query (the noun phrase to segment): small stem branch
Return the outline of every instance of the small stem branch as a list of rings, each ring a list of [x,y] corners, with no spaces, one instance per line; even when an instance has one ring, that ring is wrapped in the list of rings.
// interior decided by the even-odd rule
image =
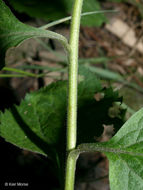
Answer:
[[[78,69],[78,51],[79,35],[80,21],[82,6],[83,0],[75,0],[74,6],[73,9],[71,25],[70,34],[70,43],[69,62],[69,82],[68,101],[68,112],[67,131],[67,151],[69,151],[75,148],[76,146],[76,139],[77,121],[77,87]]]

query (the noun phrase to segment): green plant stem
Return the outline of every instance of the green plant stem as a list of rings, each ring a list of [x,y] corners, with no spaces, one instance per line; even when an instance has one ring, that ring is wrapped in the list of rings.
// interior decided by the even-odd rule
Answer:
[[[76,141],[77,121],[77,93],[78,73],[78,50],[79,38],[80,22],[83,0],[75,0],[74,3],[72,17],[70,33],[70,38],[69,45],[70,43],[69,60],[69,74],[68,93],[68,104],[67,133],[67,154],[68,154],[66,166],[65,188],[65,190],[73,190],[74,188],[75,171],[76,165],[76,161],[75,157],[70,155],[70,151],[74,150],[76,147]]]
[[[74,188],[75,174],[76,166],[76,162],[79,155],[79,152],[75,150],[74,150],[70,152],[67,159],[66,169],[65,184],[65,190],[73,190]]]
[[[70,43],[69,62],[69,81],[68,99],[68,112],[67,131],[67,151],[69,151],[75,148],[76,146],[76,137],[77,113],[77,89],[78,71],[78,49],[79,37],[80,19],[80,15],[81,13],[83,0],[75,0],[74,6],[73,9],[72,19],[70,33],[70,40],[69,45]]]
[[[44,29],[47,29],[48,28],[62,23],[67,21],[71,20],[71,16],[70,16],[63,18],[52,22],[38,28]],[[97,11],[94,11],[82,13],[81,16],[86,16],[94,14],[97,14],[110,13],[118,12],[118,10],[101,10]]]

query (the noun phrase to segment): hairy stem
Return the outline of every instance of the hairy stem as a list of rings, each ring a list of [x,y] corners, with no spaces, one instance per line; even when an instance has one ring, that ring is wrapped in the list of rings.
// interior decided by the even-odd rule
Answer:
[[[67,152],[68,154],[66,166],[65,188],[65,190],[73,190],[74,188],[75,173],[76,163],[76,157],[74,156],[72,157],[69,152],[76,148],[76,141],[77,121],[77,92],[78,72],[78,50],[79,38],[80,22],[83,0],[75,0],[73,9],[71,25],[70,34],[70,39],[69,64],[69,71],[68,98],[68,109],[67,128]]]
[[[65,182],[65,190],[74,190],[75,173],[76,166],[76,162],[79,155],[79,152],[75,150],[71,151],[68,155],[66,167],[66,171]]]
[[[70,33],[70,44],[69,63],[69,86],[68,97],[68,112],[67,131],[67,151],[69,151],[75,148],[76,146],[76,137],[77,113],[77,88],[78,70],[78,51],[79,35],[80,21],[82,5],[83,0],[75,0],[74,6],[73,9],[72,19]]]

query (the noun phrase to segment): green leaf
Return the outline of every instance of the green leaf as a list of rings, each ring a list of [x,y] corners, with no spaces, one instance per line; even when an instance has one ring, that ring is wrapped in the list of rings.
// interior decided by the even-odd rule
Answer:
[[[9,3],[13,6],[15,10],[19,11],[21,13],[25,13],[32,17],[41,18],[48,21],[54,19],[55,20],[59,18],[64,17],[66,14],[66,10],[64,5],[64,1],[54,0],[35,0],[8,0]]]
[[[93,66],[86,65],[86,66],[90,71],[94,73],[98,76],[102,78],[113,80],[118,81],[125,84],[126,85],[130,87],[135,89],[136,90],[141,91],[139,92],[143,92],[142,86],[141,88],[139,85],[138,85],[132,82],[128,82],[125,78],[118,73],[108,70],[100,68]]]
[[[48,144],[49,144],[57,148],[64,148],[62,147],[64,140],[65,142],[64,135],[65,133],[64,128],[66,119],[66,110],[67,106],[66,102],[67,98],[67,83],[65,80],[64,82],[60,81],[59,82],[53,83],[45,88],[42,89],[38,91],[27,95],[25,98],[35,106],[36,112],[38,115],[39,120],[41,128],[43,134],[47,140]]]
[[[46,0],[48,1],[44,0],[41,3],[41,0],[31,0],[27,1],[23,0],[19,1],[20,0],[8,0],[9,2],[17,11],[26,13],[27,14],[32,17],[41,18],[42,18],[45,20],[49,21],[58,19],[68,15],[69,13],[71,14],[73,3],[75,1],[71,0],[52,0],[54,1]],[[81,20],[81,24],[87,26],[99,26],[104,22],[106,21],[105,16],[102,14],[96,14],[98,15],[93,15],[87,16]],[[83,11],[81,12],[86,12],[100,10],[100,5],[98,1],[96,0],[87,0],[89,1],[84,1],[83,6]]]
[[[92,15],[86,16],[81,18],[81,24],[85,26],[100,26],[104,21],[105,23],[106,19],[104,15],[105,14],[95,14],[97,15]],[[83,12],[97,11],[100,10],[100,5],[98,1],[96,0],[85,0],[83,3],[82,13]],[[67,9],[67,11],[71,13],[73,2],[73,0],[63,0],[65,1],[65,5]]]
[[[11,47],[15,47],[21,43],[25,40],[32,38],[41,37],[46,37],[58,40],[67,48],[68,48],[67,39],[61,35],[53,32],[41,29],[35,28],[31,26],[26,25],[22,23],[14,16],[10,10],[5,4],[2,0],[0,0],[0,42],[0,57],[1,61],[0,65],[0,69],[4,67],[4,63],[5,55],[6,51]]]
[[[142,190],[143,188],[143,108],[137,112],[128,120],[111,140],[105,143],[90,144],[82,145],[79,146],[80,151],[99,151],[104,152],[107,156],[109,160],[109,172],[110,186],[111,190],[122,190],[120,189],[129,190]]]
[[[106,21],[106,19],[104,15],[105,14],[95,14],[97,15],[92,15],[81,18],[81,24],[85,26],[101,26],[102,23]],[[100,6],[99,1],[95,0],[86,0],[86,2],[85,0],[83,4],[83,8],[82,12],[86,12],[91,11],[100,10]]]
[[[83,67],[80,63],[79,68],[79,74],[81,77],[81,82],[79,84],[78,89],[79,87],[78,92],[78,98],[80,102],[80,106],[81,105],[83,100],[83,102],[87,99],[93,99],[95,93],[101,91],[102,89],[102,87],[100,81],[96,76],[96,75],[91,72],[90,71],[89,69],[84,66]]]
[[[141,190],[143,189],[143,167],[142,169],[143,161],[143,109],[141,109],[141,110],[134,114],[123,126],[119,131],[107,144],[107,146],[114,149],[115,153],[108,153],[107,155],[109,159],[110,167],[110,174],[109,172],[110,178],[110,182],[111,190],[118,190],[122,189],[127,190],[132,190],[136,189]]]
[[[6,110],[1,116],[0,135],[10,142],[22,148],[37,152],[53,157],[55,151],[58,151],[59,153],[64,152],[65,144],[66,123],[67,101],[67,81],[59,81],[39,90],[39,91],[27,94],[25,98],[19,106],[14,106],[10,110]],[[103,124],[114,123],[116,128],[116,123],[120,123],[122,119],[115,118],[111,118],[108,114],[108,110],[112,105],[113,101],[119,101],[118,96],[113,91],[109,93],[107,89],[102,92],[106,95],[101,101],[97,102],[94,98],[94,93],[101,91],[102,88],[100,83],[96,76],[88,71],[88,69],[82,66],[79,71],[81,76],[83,76],[83,81],[79,82],[78,105],[78,144],[82,142],[94,142],[94,136],[100,136],[103,131]],[[97,115],[97,120],[95,115]]]
[[[78,144],[95,142],[95,137],[98,137],[102,135],[103,131],[103,124],[106,125],[112,125],[112,123],[114,127],[114,131],[117,132],[120,128],[123,125],[124,121],[125,110],[124,110],[120,108],[118,110],[118,114],[115,116],[111,117],[109,113],[109,109],[113,107],[113,103],[118,102],[122,103],[122,99],[123,98],[119,97],[118,92],[114,91],[113,90],[112,88],[102,89],[102,87],[99,80],[95,77],[96,75],[89,70],[86,66],[81,66],[80,64],[79,69],[79,74],[84,77],[84,81],[79,84],[78,101],[78,115],[77,119],[78,129],[77,127]],[[98,102],[94,97],[94,96],[98,92],[101,96],[101,98]]]
[[[8,110],[7,109],[3,115],[1,112],[0,122],[1,120],[0,131],[0,135],[6,139],[6,141],[10,142],[21,148],[27,149],[31,151],[40,153],[46,155],[46,145],[48,148],[48,146],[43,137],[42,133],[36,112],[34,111],[34,107],[30,103],[25,100],[19,105],[21,106],[13,106],[10,111]]]
[[[55,150],[60,143],[63,130],[63,119],[65,119],[66,109],[66,82],[57,82],[59,83],[54,83],[45,88],[27,95],[24,101],[18,106],[13,106],[10,110],[6,110],[4,114],[1,115],[0,135],[6,139],[7,141],[12,143],[22,148],[43,154],[52,157]]]

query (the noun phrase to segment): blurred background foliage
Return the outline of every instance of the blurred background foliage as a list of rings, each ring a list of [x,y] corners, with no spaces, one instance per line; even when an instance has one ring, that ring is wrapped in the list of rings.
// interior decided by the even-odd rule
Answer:
[[[72,8],[73,0],[26,0],[6,0],[11,7],[20,13],[24,13],[31,17],[36,18],[40,18],[45,20],[46,21],[51,21],[59,19],[66,16],[70,15],[71,13]],[[107,20],[103,14],[95,14],[97,15],[92,15],[82,18],[82,25],[87,26],[99,26],[104,22]],[[85,0],[83,6],[83,12],[95,11],[96,10],[101,10],[101,6],[100,5],[102,2],[106,2],[108,0],[100,0],[102,1],[96,0]],[[140,11],[142,16],[143,16],[143,6],[139,0],[112,0],[109,2],[127,2],[131,3],[135,5],[139,8]]]
[[[21,13],[25,13],[31,17],[40,18],[41,18],[47,21],[52,21],[70,15],[72,8],[73,0],[30,0],[20,0],[22,1],[16,0],[8,0],[8,3],[17,11]],[[99,26],[105,21],[105,17],[102,15],[91,15],[93,16],[86,17],[82,19],[82,24],[90,26],[95,25]],[[89,1],[85,1],[83,5],[83,12],[94,11],[96,10],[100,10],[100,3],[96,0],[91,0]]]

